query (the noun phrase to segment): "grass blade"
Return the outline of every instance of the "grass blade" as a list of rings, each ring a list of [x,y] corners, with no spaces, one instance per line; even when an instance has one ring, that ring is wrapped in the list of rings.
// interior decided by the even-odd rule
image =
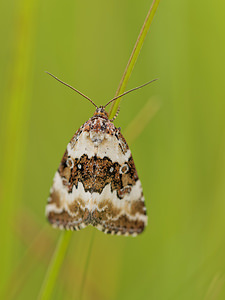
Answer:
[[[149,29],[158,6],[160,1],[161,0],[154,0],[151,6],[143,25],[131,55],[123,75],[116,93],[116,97],[124,92],[132,72],[135,64],[139,55],[145,39],[147,35]],[[114,101],[110,109],[110,118],[113,118],[115,115],[119,106],[119,104],[121,100],[121,98],[117,99],[119,100]]]
[[[52,291],[53,291],[58,274],[62,264],[71,238],[72,232],[73,231],[63,231],[59,240],[53,256],[47,271],[38,299],[41,300],[46,300],[51,298]]]

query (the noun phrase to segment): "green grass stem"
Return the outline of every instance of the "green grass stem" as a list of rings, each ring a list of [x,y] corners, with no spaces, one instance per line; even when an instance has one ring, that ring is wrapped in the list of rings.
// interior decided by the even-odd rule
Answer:
[[[49,266],[39,295],[38,299],[41,300],[46,300],[50,299],[55,285],[58,274],[64,259],[70,240],[71,239],[72,231],[63,231],[61,234],[60,238]]]
[[[147,35],[149,29],[158,6],[160,1],[161,0],[154,0],[149,10],[146,18],[142,27],[139,35],[134,47],[123,75],[118,88],[115,96],[117,96],[125,92],[126,87],[129,79],[133,70],[135,64],[139,55],[145,39]],[[112,104],[110,108],[110,112],[109,114],[111,119],[115,115],[119,106],[121,99],[122,98],[120,98],[115,101]]]

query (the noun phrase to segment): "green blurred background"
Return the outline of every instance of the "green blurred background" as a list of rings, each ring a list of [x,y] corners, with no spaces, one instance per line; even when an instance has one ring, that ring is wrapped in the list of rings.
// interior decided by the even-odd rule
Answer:
[[[154,78],[161,79],[151,85],[124,98],[119,116],[115,122],[130,138],[132,152],[143,187],[149,216],[149,224],[145,232],[136,239],[105,235],[92,227],[74,233],[54,290],[53,299],[78,299],[83,274],[91,238],[94,230],[95,236],[85,283],[84,299],[194,299],[198,300],[225,299],[225,90],[224,86],[225,70],[225,1],[215,1],[174,0],[170,1],[161,1],[127,88],[132,88]],[[152,1],[105,1],[101,0],[80,2],[76,0],[54,1],[9,0],[0,2],[1,17],[0,36],[1,41],[0,54],[1,131],[0,232],[1,240],[0,299],[37,299],[49,263],[61,232],[47,225],[44,214],[46,202],[54,173],[58,166],[67,144],[74,133],[94,112],[94,107],[87,101],[52,79],[44,71],[48,71],[76,87],[94,100],[98,105],[105,104],[115,93],[133,47]],[[138,137],[132,141],[133,132],[125,130],[150,99],[160,103],[160,108]]]

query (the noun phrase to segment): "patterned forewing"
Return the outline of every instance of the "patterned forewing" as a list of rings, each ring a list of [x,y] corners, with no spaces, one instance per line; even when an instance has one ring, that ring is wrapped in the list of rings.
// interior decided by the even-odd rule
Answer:
[[[146,211],[142,189],[130,150],[124,138],[118,129],[108,120],[97,120],[89,119],[76,133],[68,145],[58,169],[55,175],[46,211],[47,216],[51,224],[57,227],[77,230],[91,224],[104,232],[114,234],[135,235],[141,233],[147,223]]]

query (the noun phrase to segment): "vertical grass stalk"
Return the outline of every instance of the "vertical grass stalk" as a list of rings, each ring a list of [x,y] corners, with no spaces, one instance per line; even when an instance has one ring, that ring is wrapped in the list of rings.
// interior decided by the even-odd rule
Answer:
[[[61,234],[60,238],[49,266],[38,298],[40,300],[46,300],[51,298],[52,292],[54,288],[57,277],[62,264],[71,238],[71,236],[73,232],[71,231],[63,231]]]
[[[115,96],[117,96],[125,92],[126,87],[129,79],[133,70],[135,64],[139,55],[145,39],[147,35],[149,29],[158,6],[160,1],[161,0],[154,0],[147,15],[136,42],[132,52],[125,70],[121,80]],[[121,98],[118,99],[112,103],[110,110],[110,118],[111,118],[116,114]]]

